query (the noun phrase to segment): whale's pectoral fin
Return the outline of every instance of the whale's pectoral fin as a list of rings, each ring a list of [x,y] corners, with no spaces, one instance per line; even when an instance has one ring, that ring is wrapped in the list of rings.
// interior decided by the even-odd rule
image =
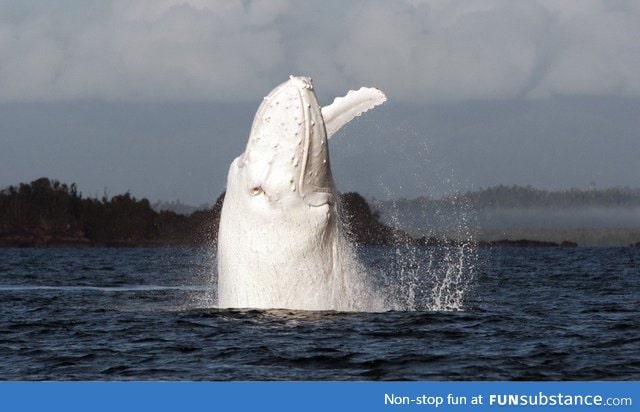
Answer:
[[[383,92],[375,88],[362,87],[358,91],[351,90],[345,96],[336,98],[333,103],[321,109],[325,125],[327,136],[329,138],[336,133],[339,129],[359,115],[385,102],[387,98]]]

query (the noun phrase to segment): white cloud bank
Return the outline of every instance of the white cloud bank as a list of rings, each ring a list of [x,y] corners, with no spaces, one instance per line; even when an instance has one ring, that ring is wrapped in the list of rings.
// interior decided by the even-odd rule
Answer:
[[[212,100],[220,101],[253,100],[292,73],[313,75],[318,86],[329,94],[341,94],[345,88],[367,83],[381,87],[395,100],[427,101],[582,95],[640,96],[640,0],[452,0],[358,1],[298,2],[291,0],[250,1],[230,0],[77,0],[0,2],[0,102],[94,99],[133,101]]]

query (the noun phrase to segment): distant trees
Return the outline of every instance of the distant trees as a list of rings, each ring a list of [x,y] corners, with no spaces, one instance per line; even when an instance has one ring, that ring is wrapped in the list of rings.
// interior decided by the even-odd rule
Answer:
[[[210,211],[184,216],[169,211],[155,212],[147,199],[139,200],[127,193],[109,198],[105,195],[102,199],[85,198],[78,192],[75,184],[68,185],[46,178],[40,178],[28,184],[23,183],[18,186],[11,186],[0,191],[0,236],[3,232],[12,234],[21,233],[27,243],[41,241],[36,237],[55,238],[66,238],[70,243],[83,239],[91,243],[104,244],[190,244],[201,243],[206,239],[210,239],[211,235],[203,232],[203,228],[210,230],[217,229],[217,217]]]
[[[405,243],[413,241],[409,235],[403,231],[388,226],[380,221],[380,215],[378,211],[373,211],[365,199],[358,193],[352,192],[342,194],[340,199],[343,212],[342,215],[346,230],[349,237],[353,242],[367,244],[384,245],[400,243]]]
[[[18,222],[29,225],[37,225],[45,221],[54,222],[61,225],[71,224],[79,217],[82,199],[78,193],[75,184],[68,186],[56,181],[51,182],[48,178],[41,178],[29,184],[21,183],[18,187],[12,186],[0,192],[0,223]]]
[[[459,200],[467,202],[477,208],[514,208],[547,207],[564,208],[597,206],[610,207],[631,207],[640,206],[640,189],[622,188],[612,188],[604,190],[586,190],[572,189],[560,191],[551,191],[536,189],[529,186],[508,186],[501,185],[474,192],[468,192],[458,196]]]
[[[402,199],[398,201],[378,202],[382,204],[391,203],[400,209],[413,207],[418,205],[426,210],[432,209],[441,210],[453,207],[458,208],[464,206],[475,209],[526,208],[569,208],[592,207],[640,207],[640,189],[633,189],[625,187],[602,190],[586,190],[572,189],[560,191],[551,191],[536,189],[530,186],[510,186],[500,185],[477,191],[462,193],[437,199],[421,197],[411,200]]]

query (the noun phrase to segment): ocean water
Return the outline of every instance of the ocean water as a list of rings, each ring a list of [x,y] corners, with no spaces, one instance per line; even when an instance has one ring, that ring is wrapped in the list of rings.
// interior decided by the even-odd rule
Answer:
[[[215,308],[215,263],[210,250],[185,248],[0,249],[0,380],[639,380],[640,372],[640,249],[620,248],[479,249],[475,250],[364,248],[359,252],[371,272],[372,280],[387,293],[396,310],[376,313],[313,312],[281,310],[227,310]]]

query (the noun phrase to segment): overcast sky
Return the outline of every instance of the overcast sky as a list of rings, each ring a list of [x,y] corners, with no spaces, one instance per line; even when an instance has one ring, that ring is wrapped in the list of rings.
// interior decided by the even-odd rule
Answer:
[[[390,102],[341,131],[330,148],[338,188],[378,197],[433,195],[497,184],[530,184],[544,188],[640,185],[640,0],[537,0],[331,1],[135,0],[0,0],[0,188],[44,176],[76,183],[86,195],[116,194],[128,190],[136,196],[198,204],[212,201],[223,190],[228,164],[244,147],[254,113],[263,96],[293,73],[312,76],[322,104],[361,85],[377,86],[386,92]]]

